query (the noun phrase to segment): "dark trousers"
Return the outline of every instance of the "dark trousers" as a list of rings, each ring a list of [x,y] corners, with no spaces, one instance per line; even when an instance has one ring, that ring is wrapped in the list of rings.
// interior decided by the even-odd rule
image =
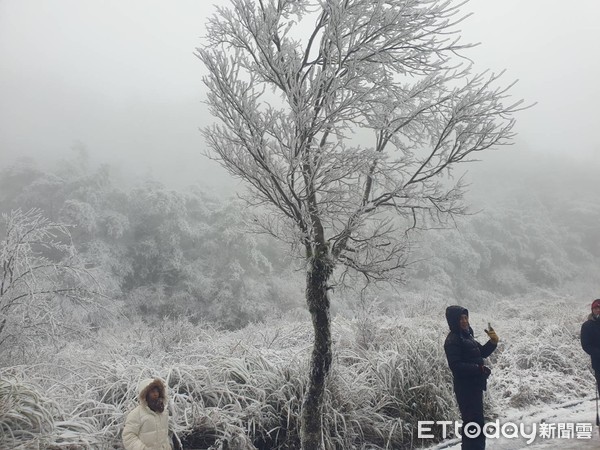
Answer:
[[[483,391],[481,387],[477,386],[455,384],[454,387],[457,400],[463,423],[462,438],[462,450],[485,450],[485,437],[483,433],[484,420],[483,407]],[[474,438],[466,437],[464,427],[470,423],[475,423],[479,425],[481,431],[478,436]]]
[[[594,370],[595,377],[597,385],[597,391],[595,395],[597,397],[599,396],[600,388],[600,370]]]

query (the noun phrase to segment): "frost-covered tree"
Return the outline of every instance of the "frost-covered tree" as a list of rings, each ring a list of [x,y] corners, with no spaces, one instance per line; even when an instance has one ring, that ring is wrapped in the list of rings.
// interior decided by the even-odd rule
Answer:
[[[13,354],[60,337],[72,336],[85,331],[85,325],[72,320],[73,305],[88,311],[96,308],[99,288],[90,274],[77,257],[70,239],[68,230],[64,224],[53,222],[43,216],[38,209],[25,212],[15,210],[8,214],[3,214],[3,223],[1,227],[4,235],[0,245],[0,357],[6,357],[9,352]]]
[[[306,298],[315,333],[308,387],[303,403],[301,437],[303,449],[322,448],[321,409],[325,382],[332,360],[329,292],[335,277],[354,271],[369,280],[390,279],[406,262],[406,230],[433,224],[464,211],[462,182],[452,182],[451,171],[456,164],[467,161],[472,154],[510,142],[514,120],[512,116],[521,103],[508,101],[508,87],[497,87],[498,74],[472,74],[456,55],[469,46],[459,43],[456,26],[462,19],[459,9],[462,3],[431,0],[232,0],[229,8],[220,8],[208,22],[206,40],[196,53],[209,72],[203,79],[208,88],[207,102],[218,123],[203,130],[212,156],[232,174],[246,181],[250,188],[249,202],[257,206],[257,223],[271,234],[302,249],[306,264]]]

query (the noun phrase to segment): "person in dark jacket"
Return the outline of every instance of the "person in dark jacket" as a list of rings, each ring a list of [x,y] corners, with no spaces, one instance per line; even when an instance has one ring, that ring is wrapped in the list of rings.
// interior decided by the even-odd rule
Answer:
[[[586,321],[582,324],[580,336],[581,341],[581,345],[584,351],[590,355],[592,364],[598,388],[600,390],[600,299],[597,299],[592,302],[591,309],[591,313]]]
[[[488,357],[497,347],[498,336],[488,323],[489,330],[485,330],[489,337],[488,341],[484,346],[476,341],[472,329],[469,324],[469,314],[466,308],[459,306],[449,306],[446,310],[446,317],[450,330],[445,342],[444,347],[449,367],[452,371],[454,389],[463,424],[462,445],[462,450],[485,450],[485,437],[482,430],[477,437],[471,437],[465,435],[465,427],[470,423],[476,423],[483,430],[484,423],[483,406],[483,392],[487,387],[487,379],[492,372],[484,363],[484,358]]]

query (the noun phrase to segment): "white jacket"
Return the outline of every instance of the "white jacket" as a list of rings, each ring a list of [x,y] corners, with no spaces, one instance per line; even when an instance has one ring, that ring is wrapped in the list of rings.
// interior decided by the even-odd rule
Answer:
[[[167,408],[161,413],[154,412],[148,406],[146,400],[146,395],[148,391],[154,387],[158,387],[166,404],[166,388],[163,382],[160,378],[142,380],[138,387],[138,393],[139,405],[127,415],[122,436],[125,450],[171,450],[171,446],[168,435],[169,427],[169,417]]]

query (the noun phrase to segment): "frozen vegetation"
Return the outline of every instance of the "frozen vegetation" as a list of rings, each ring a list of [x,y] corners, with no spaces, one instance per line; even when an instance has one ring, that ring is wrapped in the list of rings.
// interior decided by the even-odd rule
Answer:
[[[2,169],[0,206],[9,219],[21,207],[21,227],[37,213],[52,223],[69,223],[70,241],[55,235],[55,246],[30,247],[27,263],[43,260],[56,271],[44,272],[43,286],[78,290],[29,297],[29,308],[46,314],[31,314],[17,307],[3,317],[15,327],[26,325],[17,333],[0,332],[0,448],[119,448],[124,416],[134,405],[138,379],[158,375],[168,381],[175,429],[188,448],[298,449],[299,412],[306,381],[313,332],[302,299],[302,283],[295,260],[266,237],[247,233],[239,205],[197,189],[179,193],[152,181],[123,188],[111,167],[93,168],[78,160],[64,163],[55,171],[40,170],[31,161]],[[324,430],[327,448],[413,448],[433,444],[416,438],[417,421],[458,419],[442,344],[448,330],[443,316],[446,305],[458,303],[469,307],[476,338],[484,340],[483,330],[490,320],[501,338],[499,350],[489,359],[493,371],[486,397],[487,417],[503,419],[594,395],[589,360],[579,346],[579,328],[597,291],[599,204],[592,191],[576,187],[587,183],[583,169],[576,180],[568,180],[576,197],[553,187],[545,176],[528,181],[544,188],[537,193],[526,183],[510,182],[510,196],[492,184],[486,209],[457,223],[457,228],[418,236],[404,284],[365,290],[337,289],[332,294],[334,358],[325,398]],[[2,230],[3,259],[9,254],[6,222]],[[65,267],[78,267],[77,277],[65,277]],[[3,306],[7,306],[12,291],[3,291]],[[33,216],[26,215],[30,208],[39,208]]]
[[[235,448],[298,448],[298,417],[306,376],[311,331],[308,321],[290,317],[271,318],[268,324],[251,324],[237,331],[220,331],[208,325],[193,325],[185,319],[150,322],[121,318],[110,326],[91,333],[88,338],[37,349],[39,354],[29,361],[0,369],[3,404],[0,421],[3,430],[1,448],[106,448],[119,447],[124,414],[134,406],[137,382],[142,378],[159,375],[168,381],[176,430],[189,448],[204,448],[226,440]],[[404,314],[384,315],[365,311],[352,318],[337,317],[334,321],[334,363],[328,384],[324,419],[328,448],[411,448],[432,443],[415,439],[418,420],[454,420],[458,418],[443,348],[447,327],[443,318],[443,299],[415,296],[404,303]],[[489,418],[506,418],[507,410],[532,410],[591,395],[594,385],[587,358],[579,348],[578,333],[583,314],[571,302],[548,296],[532,296],[515,303],[505,301],[472,314],[472,324],[480,340],[487,321],[492,320],[502,341],[490,363],[493,373],[486,398]]]

